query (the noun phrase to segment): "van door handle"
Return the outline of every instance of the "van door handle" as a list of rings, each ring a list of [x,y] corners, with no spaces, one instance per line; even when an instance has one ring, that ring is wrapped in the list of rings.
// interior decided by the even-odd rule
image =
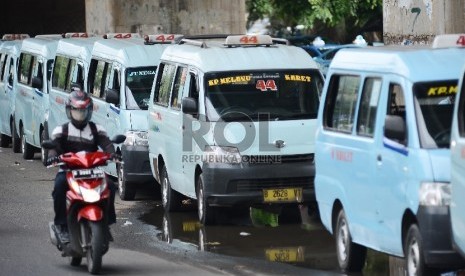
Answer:
[[[109,117],[109,113],[107,113],[107,117]]]
[[[382,161],[382,157],[379,153],[379,155],[377,155],[377,161],[380,162]]]

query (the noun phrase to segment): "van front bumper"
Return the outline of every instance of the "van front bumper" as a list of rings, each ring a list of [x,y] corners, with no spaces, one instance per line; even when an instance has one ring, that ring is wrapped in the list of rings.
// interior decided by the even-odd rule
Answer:
[[[312,158],[312,162],[279,163],[275,164],[243,164],[204,163],[202,170],[203,183],[208,204],[212,206],[256,205],[269,204],[264,202],[263,189],[302,188],[302,204],[309,204],[315,202],[314,183],[315,169]]]
[[[130,182],[144,182],[155,181],[151,171],[149,158],[149,154],[148,147],[144,146],[131,146],[123,145],[121,150],[124,164],[124,168],[126,173],[126,180]]]
[[[462,267],[465,265],[465,260],[452,247],[450,216],[450,211],[448,206],[420,206],[417,214],[418,221],[423,243],[425,262],[428,266],[449,268]]]

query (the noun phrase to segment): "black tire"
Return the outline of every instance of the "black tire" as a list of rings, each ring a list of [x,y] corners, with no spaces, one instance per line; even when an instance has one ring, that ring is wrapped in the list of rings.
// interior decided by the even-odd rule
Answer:
[[[197,178],[197,184],[196,182],[197,192],[197,198],[198,214],[200,223],[204,225],[214,225],[216,222],[216,208],[212,207],[208,205],[207,199],[205,196],[205,188],[203,182],[203,178],[200,174]]]
[[[404,242],[404,252],[406,264],[407,275],[430,275],[432,271],[426,266],[423,253],[423,244],[421,234],[419,229],[416,224],[412,224],[409,228]]]
[[[34,155],[34,149],[31,145],[27,143],[26,138],[23,127],[21,127],[20,130],[21,147],[21,151],[24,159],[28,160],[33,159]]]
[[[334,233],[336,245],[336,249],[338,262],[341,269],[345,272],[360,272],[363,268],[365,264],[367,249],[363,246],[352,242],[351,236],[348,223],[343,208],[339,212],[337,219],[335,232]]]
[[[180,209],[182,205],[182,195],[178,192],[172,189],[170,183],[167,171],[165,164],[162,169],[161,176],[161,191],[162,203],[163,207],[166,212],[176,211]]]
[[[10,128],[12,132],[11,136],[12,142],[12,148],[14,153],[20,153],[21,151],[21,141],[16,128],[14,121],[12,121],[11,124]]]
[[[88,230],[87,237],[90,241],[90,246],[87,250],[87,265],[88,271],[92,274],[97,274],[100,272],[102,265],[102,258],[105,251],[107,240],[106,242],[105,235],[106,227],[102,221],[96,222],[88,221]]]
[[[41,160],[44,166],[45,165],[46,167],[47,163],[48,155],[49,150],[42,147],[41,148]],[[40,144],[42,144],[43,141],[49,139],[48,137],[47,130],[43,130],[41,134]]]
[[[10,141],[11,141],[10,137],[4,134],[1,134],[0,137],[0,147],[5,148],[9,147]]]
[[[80,266],[82,261],[82,257],[69,257],[69,262],[71,266]]]
[[[134,200],[136,193],[136,189],[134,186],[135,184],[130,182],[126,180],[126,172],[124,169],[124,164],[118,163],[117,166],[117,178],[118,188],[120,199],[127,201],[128,200]]]

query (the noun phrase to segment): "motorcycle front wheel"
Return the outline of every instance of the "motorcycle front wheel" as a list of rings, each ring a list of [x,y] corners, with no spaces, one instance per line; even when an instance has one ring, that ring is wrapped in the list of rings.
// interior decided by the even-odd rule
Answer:
[[[87,241],[89,242],[86,255],[87,259],[87,265],[88,271],[92,274],[99,274],[102,264],[102,258],[105,251],[105,226],[103,221],[87,221],[87,225],[86,229],[87,233],[86,232]]]

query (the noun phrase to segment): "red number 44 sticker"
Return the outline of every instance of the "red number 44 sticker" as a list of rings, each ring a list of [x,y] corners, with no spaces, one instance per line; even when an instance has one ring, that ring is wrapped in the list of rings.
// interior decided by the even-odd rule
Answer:
[[[273,91],[277,91],[277,87],[274,80],[266,80],[268,81],[262,80],[258,80],[256,83],[256,88],[262,91],[272,90]]]
[[[465,46],[465,36],[463,35],[461,35],[458,39],[456,43],[459,45],[464,46]]]

